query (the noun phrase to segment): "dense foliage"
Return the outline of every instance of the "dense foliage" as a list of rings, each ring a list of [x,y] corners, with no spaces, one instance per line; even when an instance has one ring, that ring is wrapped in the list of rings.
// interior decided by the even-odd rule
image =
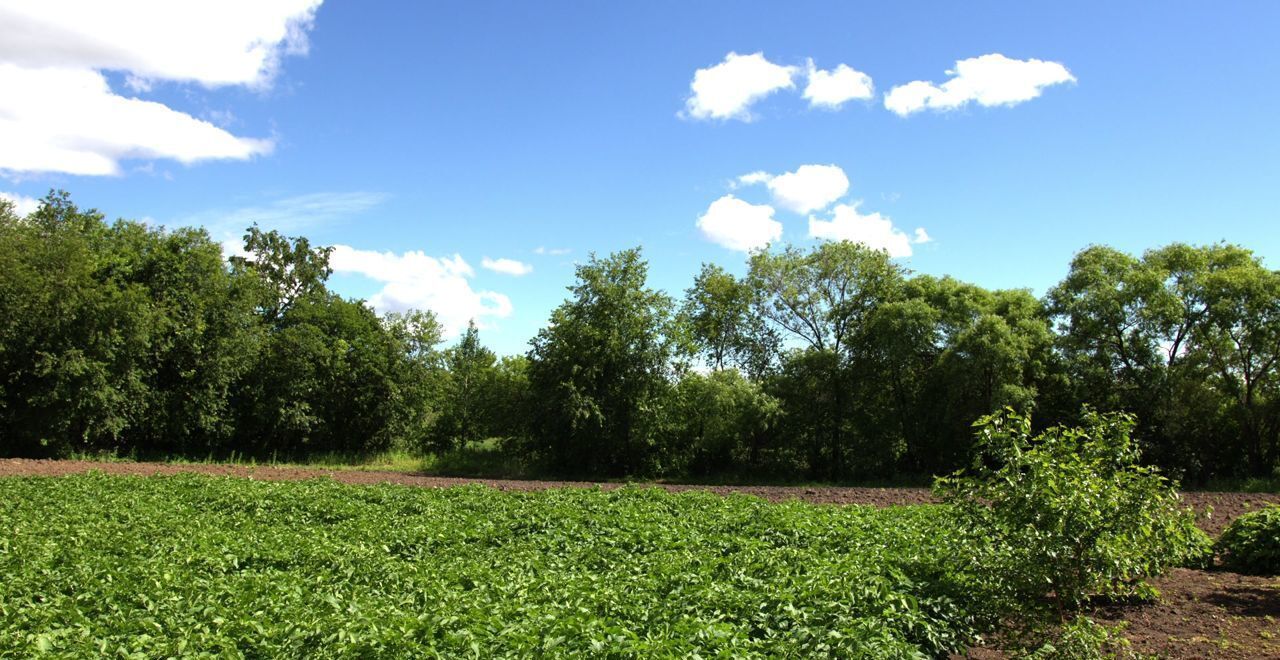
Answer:
[[[139,478],[90,475],[56,478],[0,479],[0,657],[25,657],[44,651],[75,657],[169,657],[202,653],[223,657],[507,657],[511,656],[928,658],[963,648],[980,626],[982,605],[964,574],[949,568],[957,550],[942,526],[947,520],[937,505],[883,509],[767,503],[757,498],[635,489],[505,493],[479,486],[441,490],[388,486],[352,487],[324,481],[273,483],[191,476]]]
[[[16,218],[7,202],[0,202],[0,348],[0,452],[11,455],[56,455],[70,451],[111,450],[147,455],[252,453],[286,455],[377,450],[420,438],[435,417],[439,327],[429,312],[380,318],[363,303],[343,299],[326,290],[329,250],[252,227],[246,236],[247,256],[224,260],[221,247],[201,229],[166,230],[127,220],[108,225],[100,213],[78,209],[65,193],[49,195],[39,210],[26,218]]]
[[[1076,254],[1063,281],[1040,300],[1026,290],[989,290],[947,277],[914,275],[882,253],[845,241],[754,253],[740,275],[706,264],[679,300],[649,285],[643,254],[635,248],[580,263],[567,298],[531,343],[527,354],[500,358],[484,347],[475,326],[448,347],[430,310],[378,316],[362,301],[342,299],[327,289],[329,249],[252,226],[241,255],[225,261],[220,246],[200,230],[159,228],[78,209],[65,193],[52,193],[32,216],[19,219],[6,201],[0,206],[0,455],[51,455],[102,450],[141,454],[298,456],[318,452],[366,453],[389,448],[445,453],[479,443],[500,447],[507,462],[540,473],[848,480],[948,473],[964,465],[973,451],[972,421],[1007,407],[1030,414],[1043,426],[1079,424],[1082,406],[1137,415],[1133,436],[1146,462],[1188,483],[1280,474],[1280,276],[1242,247],[1171,245],[1137,257],[1097,245]]]
[[[1134,422],[1127,415],[1086,412],[1082,428],[1051,428],[1033,435],[1029,418],[1007,411],[980,420],[978,448],[971,467],[938,481],[935,488],[956,515],[956,533],[969,538],[973,562],[995,591],[1004,593],[1009,602],[1031,607],[1053,600],[1059,614],[1079,606],[1089,596],[1151,595],[1142,579],[1160,574],[1166,567],[1202,562],[1211,549],[1208,537],[1195,526],[1192,510],[1181,507],[1176,489],[1153,469],[1138,464],[1139,453],[1129,438]]]
[[[1270,505],[1265,508],[1242,515],[1231,522],[1216,542],[1215,549],[1225,567],[1238,572],[1268,575],[1280,575],[1280,506]]]

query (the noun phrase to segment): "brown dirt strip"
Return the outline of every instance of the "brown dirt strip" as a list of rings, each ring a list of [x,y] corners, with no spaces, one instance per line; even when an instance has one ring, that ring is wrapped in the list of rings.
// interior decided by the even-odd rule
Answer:
[[[1088,613],[1101,623],[1127,622],[1126,637],[1131,640],[1135,652],[1169,658],[1280,659],[1280,578],[1246,576],[1228,572],[1175,569],[1152,582],[1163,594],[1158,603],[1102,607]],[[618,483],[451,478],[388,472],[206,464],[120,463],[17,459],[0,459],[0,477],[29,476],[61,476],[95,470],[114,475],[167,475],[187,473],[277,481],[325,478],[348,484],[396,484],[419,487],[438,488],[481,483],[500,490],[529,491],[556,488],[600,487],[607,490],[623,486]],[[816,504],[908,505],[935,502],[927,488],[736,486],[645,484],[676,492],[700,490],[722,494],[743,493],[776,502],[795,499]],[[1214,537],[1236,516],[1269,503],[1280,503],[1280,495],[1218,492],[1186,492],[1183,499],[1200,514],[1199,525]],[[972,657],[1005,657],[998,651],[972,649]]]

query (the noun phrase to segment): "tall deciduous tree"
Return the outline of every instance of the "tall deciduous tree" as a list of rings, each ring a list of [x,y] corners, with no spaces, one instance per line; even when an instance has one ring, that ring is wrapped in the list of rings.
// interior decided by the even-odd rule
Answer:
[[[494,426],[489,417],[488,395],[496,375],[495,371],[496,355],[480,343],[478,330],[472,320],[456,345],[449,349],[444,356],[447,370],[443,396],[441,414],[434,427],[432,435],[434,449],[451,449],[459,444],[481,439],[491,434]]]
[[[646,286],[647,266],[638,248],[617,252],[604,259],[593,256],[587,263],[578,266],[570,298],[554,310],[548,323],[532,341],[529,356],[529,379],[536,400],[535,445],[561,470],[618,475],[642,471],[658,440],[664,393],[670,386],[674,349],[671,335],[673,304],[668,296]]]
[[[691,287],[687,291],[678,317],[690,334],[698,353],[710,368],[717,371],[730,367],[736,367],[750,374],[761,375],[778,348],[778,336],[753,310],[753,289],[747,284],[715,264],[704,264]]]
[[[884,253],[852,242],[827,242],[806,253],[790,246],[777,253],[757,252],[750,259],[747,281],[754,293],[755,312],[785,338],[802,346],[804,350],[826,356],[805,361],[811,374],[814,367],[821,366],[822,387],[830,394],[822,400],[823,410],[808,412],[824,417],[821,435],[825,437],[825,461],[810,460],[812,468],[829,466],[829,475],[838,478],[846,477],[849,430],[855,386],[852,381],[860,376],[851,367],[867,351],[867,321],[879,305],[895,300],[901,295],[904,271]]]
[[[230,260],[236,267],[254,272],[261,278],[262,288],[261,314],[268,323],[275,323],[300,300],[326,291],[325,282],[332,273],[329,260],[333,247],[313,248],[305,237],[288,237],[275,230],[263,232],[256,224],[247,229],[244,239],[245,256],[233,256]]]

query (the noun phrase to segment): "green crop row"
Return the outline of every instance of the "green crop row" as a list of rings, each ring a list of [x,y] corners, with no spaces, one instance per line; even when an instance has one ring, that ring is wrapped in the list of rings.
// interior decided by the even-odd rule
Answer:
[[[979,627],[967,575],[951,566],[955,555],[940,506],[869,508],[767,503],[754,498],[631,488],[510,493],[477,486],[432,491],[392,486],[354,487],[322,482],[269,483],[188,475],[158,478],[114,477],[94,474],[61,478],[0,479],[0,658],[48,653],[55,657],[472,657],[589,655],[593,657],[930,657],[965,646]]]

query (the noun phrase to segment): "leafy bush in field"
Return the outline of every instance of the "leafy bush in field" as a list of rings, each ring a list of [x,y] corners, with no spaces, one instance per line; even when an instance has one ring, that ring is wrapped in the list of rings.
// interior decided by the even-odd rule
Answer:
[[[1026,655],[1026,660],[1102,660],[1112,658],[1122,658],[1137,657],[1129,650],[1130,642],[1122,634],[1124,623],[1111,627],[1099,624],[1087,617],[1080,616],[1067,623],[1057,632],[1056,640],[1046,643]]]
[[[977,421],[979,451],[971,468],[937,480],[934,491],[955,507],[961,533],[971,539],[976,569],[990,577],[989,588],[1016,603],[1042,603],[1052,596],[1060,616],[1091,595],[1150,595],[1152,589],[1141,580],[1174,565],[1203,560],[1210,546],[1208,538],[1194,526],[1193,513],[1179,507],[1179,497],[1173,485],[1152,468],[1138,465],[1139,452],[1129,437],[1134,423],[1130,415],[1086,413],[1083,428],[1052,428],[1033,436],[1029,418],[1009,410]]]
[[[1216,542],[1215,549],[1225,567],[1238,572],[1275,575],[1280,573],[1280,505],[1270,505],[1262,509],[1245,514],[1232,521]]]
[[[941,526],[948,523],[942,507],[831,507],[639,489],[505,493],[482,487],[424,490],[392,486],[351,487],[325,481],[274,483],[192,476],[144,478],[87,475],[61,478],[0,478],[0,657],[26,657],[44,649],[61,656],[439,657],[582,656],[602,657],[805,657],[928,658],[963,648],[976,630],[966,579],[946,567],[958,550]]]

